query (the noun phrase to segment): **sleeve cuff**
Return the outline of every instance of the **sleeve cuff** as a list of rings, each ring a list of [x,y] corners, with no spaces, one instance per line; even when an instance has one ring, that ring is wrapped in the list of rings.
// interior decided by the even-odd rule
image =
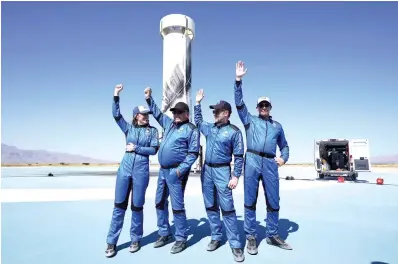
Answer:
[[[115,103],[119,102],[119,98],[121,97],[118,96],[114,96],[113,98]]]

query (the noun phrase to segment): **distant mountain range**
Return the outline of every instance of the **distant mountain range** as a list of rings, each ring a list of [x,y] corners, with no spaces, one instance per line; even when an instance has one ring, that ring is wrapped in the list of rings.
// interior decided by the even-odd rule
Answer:
[[[117,163],[120,161],[111,161],[96,159],[79,155],[75,155],[66,153],[53,152],[42,150],[26,150],[20,149],[14,146],[10,146],[5,144],[1,144],[1,164],[40,164],[79,163]],[[394,155],[382,156],[372,157],[371,162],[373,164],[398,164],[398,154]],[[151,163],[157,163],[157,159],[156,162]]]
[[[109,161],[96,159],[79,155],[68,154],[66,153],[53,152],[42,150],[26,150],[20,149],[14,146],[10,146],[5,144],[1,144],[1,164],[38,164],[75,163],[115,163],[115,161]]]
[[[371,159],[371,163],[376,164],[398,164],[398,154],[394,155],[382,156],[375,157]]]

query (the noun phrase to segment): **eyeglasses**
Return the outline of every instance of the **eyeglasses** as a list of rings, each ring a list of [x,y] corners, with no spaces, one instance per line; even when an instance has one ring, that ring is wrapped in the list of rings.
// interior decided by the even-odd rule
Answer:
[[[268,103],[261,103],[257,106],[260,108],[266,108],[270,107],[270,104]]]

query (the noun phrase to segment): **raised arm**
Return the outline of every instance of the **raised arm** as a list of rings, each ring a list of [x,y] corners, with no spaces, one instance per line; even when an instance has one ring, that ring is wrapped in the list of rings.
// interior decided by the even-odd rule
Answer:
[[[195,123],[199,130],[206,138],[209,133],[210,131],[210,124],[207,122],[203,121],[203,115],[202,117],[201,107],[200,103],[204,96],[203,89],[202,89],[200,90],[199,90],[196,96],[196,104],[194,108],[194,119]]]
[[[239,117],[241,121],[245,127],[247,129],[251,121],[251,115],[248,110],[243,100],[242,87],[242,78],[246,73],[247,69],[244,69],[244,63],[239,61],[236,65],[236,78],[234,87],[234,91],[235,103],[238,113]]]
[[[153,93],[152,92],[151,88],[147,87],[144,91],[147,104],[148,104],[148,106],[152,112],[153,116],[164,130],[165,129],[169,126],[169,124],[173,122],[173,120],[169,117],[167,115],[163,114],[154,101],[151,95]]]
[[[288,143],[285,137],[284,131],[282,125],[281,127],[281,132],[278,137],[277,142],[277,144],[279,148],[281,153],[281,157],[284,161],[285,164],[288,161],[289,157],[289,148]]]
[[[120,128],[126,134],[129,128],[129,125],[125,120],[120,112],[119,100],[120,100],[119,94],[122,90],[124,85],[120,84],[115,87],[115,88],[113,100],[112,109],[113,116],[116,122]]]
[[[238,177],[239,178],[241,176],[243,167],[244,159],[243,160],[244,150],[244,145],[243,138],[242,134],[240,130],[237,130],[233,136],[233,145],[234,165],[234,176]]]
[[[197,128],[195,127],[191,132],[189,139],[188,146],[188,153],[185,159],[179,165],[177,169],[179,173],[180,176],[186,174],[191,168],[194,163],[197,159],[199,154],[200,144],[200,134]]]
[[[151,127],[151,137],[150,146],[148,147],[137,146],[135,150],[135,152],[141,155],[149,156],[150,155],[155,155],[157,152],[159,148],[158,131],[155,127]]]

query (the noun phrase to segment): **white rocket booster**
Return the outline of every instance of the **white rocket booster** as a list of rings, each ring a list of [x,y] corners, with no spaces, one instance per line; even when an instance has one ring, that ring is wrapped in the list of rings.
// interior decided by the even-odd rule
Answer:
[[[173,116],[170,110],[177,102],[184,102],[189,106],[191,119],[190,121],[193,122],[193,115],[194,109],[192,108],[191,95],[191,83],[192,79],[191,68],[191,47],[195,32],[195,23],[190,17],[180,14],[171,14],[162,18],[160,22],[160,33],[163,39],[163,89],[162,106],[161,111],[172,118]],[[196,172],[201,170],[202,162],[202,156],[201,155],[192,169]],[[160,141],[163,136],[163,130],[160,134]]]
[[[160,22],[160,33],[163,39],[163,90],[162,107],[161,111],[165,114],[173,118],[170,110],[176,103],[181,102],[187,103],[190,109],[190,115],[193,116],[193,112],[191,100],[191,82],[192,78],[191,71],[191,44],[194,37],[195,25],[193,20],[187,16],[179,14],[171,14],[162,18]]]

